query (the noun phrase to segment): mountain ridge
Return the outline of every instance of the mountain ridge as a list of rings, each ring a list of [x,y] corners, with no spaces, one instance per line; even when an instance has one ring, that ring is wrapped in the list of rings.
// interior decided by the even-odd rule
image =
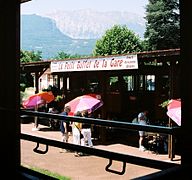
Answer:
[[[65,12],[57,11],[48,15],[42,16],[34,14],[21,16],[21,49],[26,50],[42,51],[42,59],[49,59],[55,57],[59,52],[63,51],[68,54],[91,55],[97,39],[101,38],[104,34],[106,30],[110,28],[115,24],[123,25],[124,24],[128,26],[128,20],[127,25],[125,20],[128,16],[128,12],[102,12],[86,10],[79,11],[73,11]],[[128,28],[137,34],[143,34],[144,30],[144,23],[141,17],[136,15],[129,17],[129,26]],[[133,27],[131,28],[132,23],[133,23]],[[134,25],[137,24],[137,26]]]
[[[72,38],[85,39],[96,39],[100,38],[104,34],[106,30],[110,28],[114,25],[116,24],[121,25],[126,25],[129,29],[134,31],[139,37],[143,38],[144,31],[145,27],[145,21],[143,17],[137,14],[124,11],[106,11],[108,12],[97,11],[89,9],[83,9],[81,10],[67,11],[63,11],[59,10],[52,13],[46,14],[45,16],[55,20],[56,25],[60,31]]]
[[[92,53],[92,50],[95,45],[96,39],[73,39],[68,36],[64,35],[56,26],[54,20],[53,20],[49,18],[36,15],[22,15],[21,22],[21,48],[22,50],[37,51],[41,51],[42,53],[42,58],[44,59],[48,59],[52,58],[58,54],[58,52],[64,51],[65,53],[72,54],[88,55]]]

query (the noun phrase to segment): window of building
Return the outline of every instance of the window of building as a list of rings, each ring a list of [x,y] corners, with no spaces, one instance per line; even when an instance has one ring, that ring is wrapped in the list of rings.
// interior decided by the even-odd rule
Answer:
[[[140,91],[155,91],[155,75],[139,75],[137,84],[138,84],[137,90],[138,89]]]
[[[109,77],[109,79],[110,91],[113,92],[119,91],[119,81],[118,76],[113,76]]]
[[[127,76],[123,76],[123,79],[126,85],[126,91],[134,91],[135,87],[134,79],[135,79],[133,75],[129,75]]]
[[[155,75],[145,75],[145,90],[150,91],[154,91],[155,89]]]

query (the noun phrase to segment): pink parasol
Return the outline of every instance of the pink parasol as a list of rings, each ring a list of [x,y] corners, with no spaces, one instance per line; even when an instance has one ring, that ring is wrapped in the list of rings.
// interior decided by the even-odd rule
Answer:
[[[28,109],[35,108],[38,106],[44,105],[54,100],[55,97],[54,96],[52,92],[51,91],[49,92],[42,92],[35,94],[31,96],[26,100],[22,103],[23,107]]]
[[[71,108],[71,113],[73,113],[73,114],[77,112],[77,111],[88,110],[89,112],[93,112],[94,111],[103,105],[103,101],[100,99],[94,98],[98,96],[93,97],[92,93],[91,95],[84,95],[77,97],[74,99],[65,104],[65,106],[70,106]]]
[[[180,126],[181,126],[181,103],[180,99],[176,99],[175,101],[175,99],[171,99],[168,104],[167,109],[168,109],[167,114],[172,120]]]

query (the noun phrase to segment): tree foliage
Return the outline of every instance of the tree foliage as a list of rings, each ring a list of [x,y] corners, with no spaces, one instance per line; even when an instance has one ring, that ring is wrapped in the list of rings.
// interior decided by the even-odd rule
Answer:
[[[139,52],[143,50],[143,43],[137,35],[132,31],[127,28],[128,27],[124,25],[122,26],[118,25],[114,25],[111,29],[107,30],[101,39],[97,40],[96,43],[93,53],[94,56],[101,55],[103,56],[117,54],[123,54],[133,52]]]
[[[34,52],[36,51],[27,51],[21,50],[20,53],[20,61],[21,63],[34,62],[41,61],[42,59],[42,55],[41,57],[42,52],[40,51]]]
[[[145,17],[147,22],[146,25],[146,30],[144,34],[144,36],[148,45],[149,50],[166,49],[175,48],[179,48],[180,46],[180,23],[179,4],[179,0],[149,0],[149,4],[146,7],[146,17]]]
[[[65,59],[78,58],[82,57],[82,55],[75,54],[73,55],[66,53],[63,51],[59,52],[57,54],[53,59],[61,60]]]
[[[23,63],[34,62],[41,61],[42,59],[41,55],[41,51],[36,51],[38,52],[32,51],[27,51],[21,50],[20,53],[20,62]],[[26,87],[32,87],[34,86],[33,82],[33,78],[31,74],[32,73],[21,73],[20,76],[20,87],[22,91],[24,91]]]
[[[20,90],[23,91],[24,91],[26,87],[33,87],[34,86],[33,77],[30,73],[24,73],[20,74]]]

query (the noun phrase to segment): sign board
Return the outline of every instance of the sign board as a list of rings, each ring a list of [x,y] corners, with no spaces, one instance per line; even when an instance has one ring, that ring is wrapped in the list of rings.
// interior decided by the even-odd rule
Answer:
[[[91,58],[75,60],[70,60],[56,61],[52,61],[51,64],[51,72],[64,72],[83,71],[93,71],[112,70],[117,70],[134,69],[138,69],[138,62],[137,55],[126,55],[124,56],[105,57],[95,58]]]

